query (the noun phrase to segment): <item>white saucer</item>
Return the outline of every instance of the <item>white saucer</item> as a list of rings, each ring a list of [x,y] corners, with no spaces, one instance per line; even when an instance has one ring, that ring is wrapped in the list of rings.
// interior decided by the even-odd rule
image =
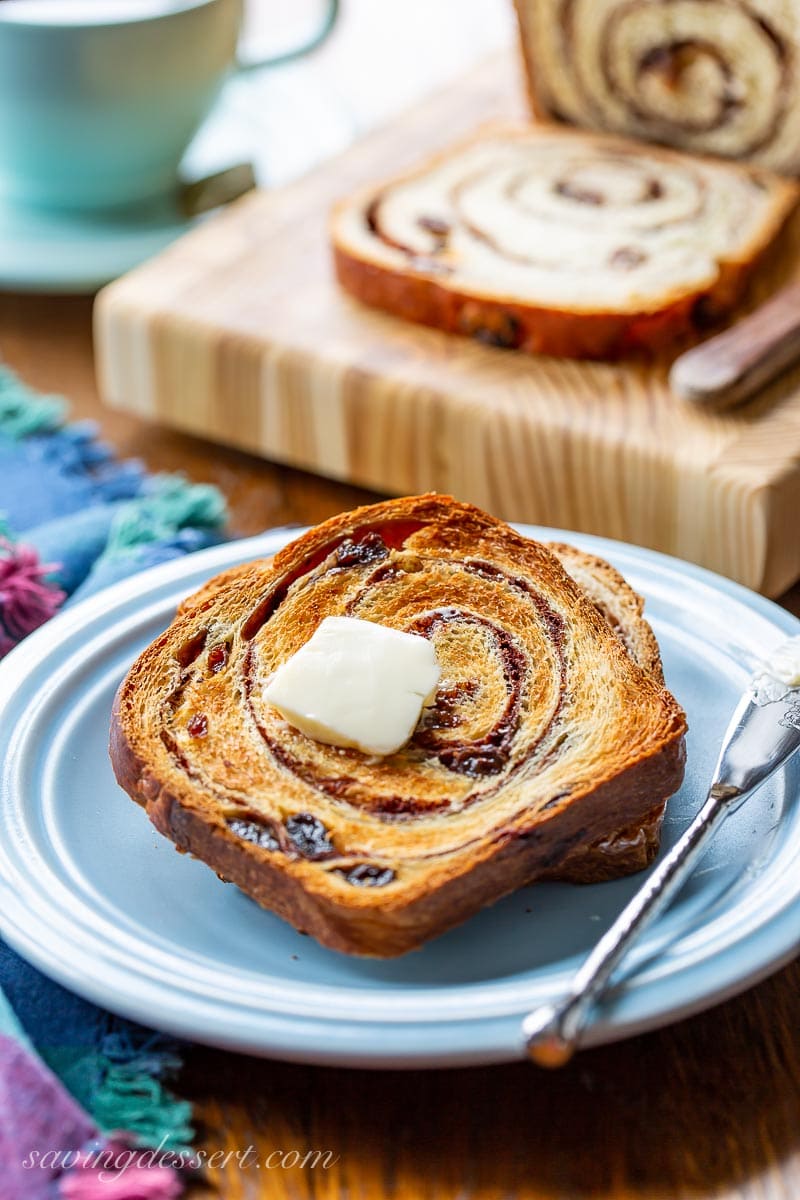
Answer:
[[[158,253],[191,228],[200,217],[188,217],[180,210],[177,191],[136,207],[101,213],[82,213],[24,206],[0,195],[0,290],[52,293],[92,293]],[[229,85],[188,149],[179,168],[181,179],[200,180],[237,163],[251,161],[259,132],[245,113],[234,109],[227,97],[236,94]]]
[[[180,213],[174,197],[166,197],[148,205],[117,212],[84,214],[20,207],[0,197],[0,290],[72,293],[92,292],[160,251],[189,228],[191,221]]]

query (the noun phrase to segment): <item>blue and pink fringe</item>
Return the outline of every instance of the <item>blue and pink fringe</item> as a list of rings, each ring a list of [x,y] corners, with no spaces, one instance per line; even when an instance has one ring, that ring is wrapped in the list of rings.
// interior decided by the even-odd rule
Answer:
[[[90,1045],[50,1047],[37,1052],[0,989],[0,1200],[172,1200],[184,1191],[184,1172],[151,1148],[177,1155],[177,1163],[190,1161],[191,1105],[174,1097],[165,1085],[181,1066],[177,1044],[105,1014],[52,985],[0,942],[0,973],[26,1017],[38,1009],[39,1027],[51,1026],[54,1006],[60,1011],[74,1001],[78,1020],[88,1021]],[[139,570],[221,540],[226,508],[217,490],[173,476],[148,477],[138,461],[119,462],[88,423],[65,425],[67,406],[61,398],[36,395],[0,365],[0,658],[65,606]],[[47,1150],[61,1152],[57,1161],[36,1165]]]

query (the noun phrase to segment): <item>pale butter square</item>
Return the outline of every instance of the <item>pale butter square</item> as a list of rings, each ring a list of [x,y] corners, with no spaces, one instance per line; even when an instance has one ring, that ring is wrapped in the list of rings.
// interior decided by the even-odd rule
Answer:
[[[432,697],[439,682],[440,668],[430,640],[368,621],[347,617],[326,617],[309,640],[273,674],[263,695],[295,728],[318,741],[382,756],[396,752],[410,739],[418,723],[424,704]]]

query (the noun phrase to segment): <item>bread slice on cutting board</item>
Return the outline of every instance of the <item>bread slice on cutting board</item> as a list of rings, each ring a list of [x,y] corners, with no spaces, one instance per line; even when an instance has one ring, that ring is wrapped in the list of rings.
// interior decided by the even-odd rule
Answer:
[[[800,194],[795,183],[752,168],[680,154],[660,147],[552,126],[498,125],[398,177],[366,188],[337,205],[330,222],[335,266],[340,285],[360,301],[395,315],[496,346],[571,357],[614,358],[636,349],[661,347],[732,308],[752,268],[774,241]]]

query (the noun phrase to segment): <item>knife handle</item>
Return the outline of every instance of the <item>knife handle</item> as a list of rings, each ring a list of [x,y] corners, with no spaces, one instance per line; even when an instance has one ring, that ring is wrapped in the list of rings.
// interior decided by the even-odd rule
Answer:
[[[747,316],[723,332],[678,357],[671,368],[669,379],[672,390],[683,399],[705,408],[724,409],[742,402],[771,381],[800,357],[800,283],[791,283]]]

